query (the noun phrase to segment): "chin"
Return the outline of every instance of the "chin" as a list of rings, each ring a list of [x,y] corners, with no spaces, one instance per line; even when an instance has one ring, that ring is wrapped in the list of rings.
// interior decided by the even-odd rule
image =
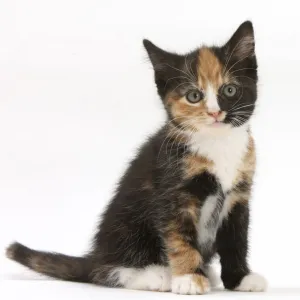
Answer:
[[[202,124],[197,126],[197,132],[201,134],[208,135],[214,135],[216,136],[229,134],[233,127],[231,124],[224,123],[222,122],[217,122],[219,123],[206,124]]]

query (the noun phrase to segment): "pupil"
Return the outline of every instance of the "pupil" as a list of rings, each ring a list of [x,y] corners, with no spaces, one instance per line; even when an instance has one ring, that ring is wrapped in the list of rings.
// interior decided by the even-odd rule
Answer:
[[[229,88],[228,92],[229,90],[229,93],[232,93],[232,88]]]

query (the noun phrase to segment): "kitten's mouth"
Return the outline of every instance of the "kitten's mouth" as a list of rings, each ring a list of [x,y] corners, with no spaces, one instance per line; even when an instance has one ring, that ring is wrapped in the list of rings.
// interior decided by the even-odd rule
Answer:
[[[210,116],[209,126],[212,127],[221,127],[225,125],[224,121],[226,117],[226,112],[222,111],[219,112],[215,115],[211,113]]]
[[[222,121],[215,120],[214,122],[210,124],[210,126],[215,127],[219,127],[224,125],[226,124]]]

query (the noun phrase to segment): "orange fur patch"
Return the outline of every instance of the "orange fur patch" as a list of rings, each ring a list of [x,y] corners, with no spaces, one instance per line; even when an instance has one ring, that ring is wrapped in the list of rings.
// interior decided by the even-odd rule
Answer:
[[[200,254],[197,250],[193,248],[185,241],[181,235],[175,232],[169,234],[167,241],[167,246],[169,262],[172,270],[172,275],[182,275],[192,273],[194,273],[197,268],[202,262],[202,258]]]
[[[186,156],[184,159],[184,167],[185,179],[190,178],[205,171],[209,171],[213,172],[211,170],[214,164],[212,161],[207,158],[203,156],[199,156],[191,154],[191,155]]]
[[[255,146],[253,137],[250,135],[249,137],[248,148],[240,167],[239,167],[237,175],[234,181],[234,185],[235,185],[244,180],[251,181],[254,174],[256,165],[256,161]]]
[[[192,276],[194,282],[199,286],[200,286],[202,291],[207,290],[209,287],[210,286],[209,281],[206,277],[200,274],[193,274],[193,278]]]
[[[169,124],[168,135],[169,139],[171,139],[176,142],[180,144],[181,143],[186,143],[188,139],[187,135],[177,128],[173,124]],[[179,121],[178,123],[180,123]]]
[[[201,101],[195,105],[189,104],[185,97],[182,97],[178,99],[177,98],[173,98],[173,96],[168,96],[167,99],[167,104],[169,105],[171,113],[176,122],[187,128],[192,130],[196,128],[193,125],[194,121],[202,118],[206,118],[206,115],[207,109],[205,104],[204,101]]]
[[[197,225],[198,220],[199,216],[199,213],[197,205],[198,199],[196,198],[190,198],[189,194],[187,197],[188,198],[185,204],[182,208],[180,212],[182,218],[189,218],[193,221],[195,228]]]
[[[200,86],[205,89],[207,88],[208,84],[211,84],[215,90],[217,92],[220,86],[223,84],[224,80],[222,74],[223,67],[220,61],[219,60],[212,51],[211,49],[204,47],[199,50],[199,63],[198,74],[199,86]]]
[[[249,196],[251,196],[247,193],[239,194],[235,192],[232,192],[229,197],[229,212],[232,211],[232,210],[237,203],[240,203],[247,204],[248,200],[249,202]]]
[[[249,138],[248,149],[245,155],[241,165],[238,171],[237,177],[236,177],[234,182],[234,186],[236,186],[241,182],[247,182],[251,187],[252,183],[253,177],[255,170],[256,162],[255,147],[254,140],[251,135]],[[240,203],[245,203],[245,204],[249,201],[251,190],[242,192],[233,190],[229,196],[230,197],[229,202],[230,200],[230,207],[229,211],[231,211],[235,205],[235,204]]]

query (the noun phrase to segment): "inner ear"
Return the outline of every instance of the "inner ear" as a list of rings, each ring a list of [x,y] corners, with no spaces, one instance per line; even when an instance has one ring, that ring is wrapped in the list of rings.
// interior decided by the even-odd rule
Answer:
[[[245,21],[247,22],[242,23],[230,39],[226,44],[225,47],[226,55],[229,61],[230,60],[241,60],[245,59],[249,57],[250,58],[255,56],[255,47],[254,32],[252,24],[250,21]]]

